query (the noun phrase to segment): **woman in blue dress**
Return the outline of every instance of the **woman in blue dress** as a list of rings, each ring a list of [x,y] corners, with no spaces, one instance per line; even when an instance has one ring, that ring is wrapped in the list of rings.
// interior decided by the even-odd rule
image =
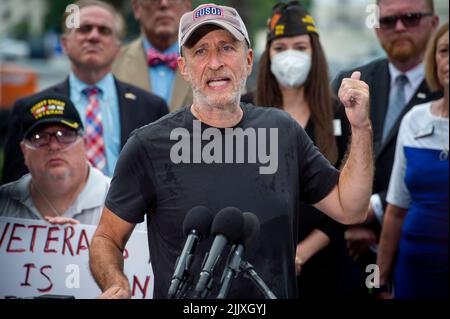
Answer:
[[[384,292],[380,297],[393,297],[397,299],[437,299],[448,298],[449,286],[449,163],[448,155],[449,147],[449,33],[448,21],[438,31],[430,42],[426,58],[426,78],[431,89],[443,91],[444,95],[442,99],[416,106],[403,118],[399,132],[394,165],[389,187],[387,200],[389,204],[385,214],[378,255],[377,263],[380,268],[380,287],[386,287],[393,280],[393,294]]]

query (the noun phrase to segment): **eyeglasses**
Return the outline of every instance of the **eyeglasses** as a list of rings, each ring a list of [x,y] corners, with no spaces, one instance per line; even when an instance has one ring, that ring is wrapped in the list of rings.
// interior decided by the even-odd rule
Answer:
[[[163,0],[142,0],[140,1],[142,5],[147,5],[151,6],[160,5]],[[167,0],[168,4],[171,5],[176,4],[180,4],[185,1],[183,0]]]
[[[426,16],[431,16],[434,14],[430,13],[408,13],[408,14],[388,16],[387,17],[383,17],[379,19],[381,29],[393,29],[396,27],[398,20],[401,20],[404,26],[407,27],[415,27],[419,25],[421,21],[422,18]]]
[[[81,25],[78,29],[75,29],[81,34],[86,35],[91,33],[94,28],[96,28],[98,29],[98,33],[103,36],[109,36],[113,34],[113,30],[110,28],[106,26],[97,26],[89,24],[83,24],[85,25]]]
[[[33,133],[27,140],[30,146],[36,148],[40,148],[49,145],[52,137],[55,137],[58,143],[64,147],[66,147],[72,144],[76,141],[78,136],[80,135],[79,131],[71,130],[58,130],[52,133],[48,132],[41,132]]]

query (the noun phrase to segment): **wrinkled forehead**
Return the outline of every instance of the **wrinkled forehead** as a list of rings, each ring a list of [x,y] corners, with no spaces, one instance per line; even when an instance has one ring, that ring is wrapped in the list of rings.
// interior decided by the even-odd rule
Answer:
[[[114,24],[115,18],[114,14],[105,8],[98,6],[93,5],[91,6],[84,7],[80,9],[80,25],[87,25],[106,26],[112,28]]]

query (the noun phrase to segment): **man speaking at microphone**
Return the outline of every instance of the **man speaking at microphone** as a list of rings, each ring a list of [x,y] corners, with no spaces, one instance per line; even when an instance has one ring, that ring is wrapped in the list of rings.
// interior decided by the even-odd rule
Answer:
[[[253,64],[253,54],[245,25],[234,8],[207,3],[182,16],[180,23],[179,42],[181,56],[178,60],[179,71],[191,85],[194,99],[192,104],[134,132],[120,155],[101,219],[90,248],[90,265],[92,273],[103,292],[100,298],[130,298],[129,283],[123,272],[123,250],[135,224],[141,222],[147,213],[150,255],[155,278],[154,298],[166,298],[177,258],[181,252],[185,240],[182,229],[184,217],[193,206],[204,205],[214,213],[230,205],[257,215],[261,224],[259,241],[245,253],[245,259],[252,264],[262,279],[278,298],[296,298],[296,285],[294,264],[299,200],[310,203],[333,218],[345,224],[364,222],[371,191],[373,173],[371,124],[369,118],[369,94],[367,85],[359,80],[360,75],[357,71],[349,78],[343,80],[339,94],[352,127],[352,140],[346,164],[340,173],[323,157],[300,126],[286,113],[274,108],[262,108],[238,102]],[[239,277],[232,286],[227,298],[264,298],[249,279]],[[199,242],[191,269],[192,274],[199,275],[203,256],[210,249],[213,238]],[[226,256],[222,256],[214,274],[215,286],[208,297],[216,297]]]

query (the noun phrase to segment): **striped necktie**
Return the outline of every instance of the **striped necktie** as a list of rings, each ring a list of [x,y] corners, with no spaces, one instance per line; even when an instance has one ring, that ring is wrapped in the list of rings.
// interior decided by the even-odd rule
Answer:
[[[102,93],[100,89],[95,87],[83,89],[83,94],[85,94],[89,102],[86,113],[86,128],[87,150],[87,155],[88,159],[93,166],[101,170],[105,173],[106,171],[106,156],[105,145],[103,135],[103,129],[101,112],[99,100],[99,95]]]

